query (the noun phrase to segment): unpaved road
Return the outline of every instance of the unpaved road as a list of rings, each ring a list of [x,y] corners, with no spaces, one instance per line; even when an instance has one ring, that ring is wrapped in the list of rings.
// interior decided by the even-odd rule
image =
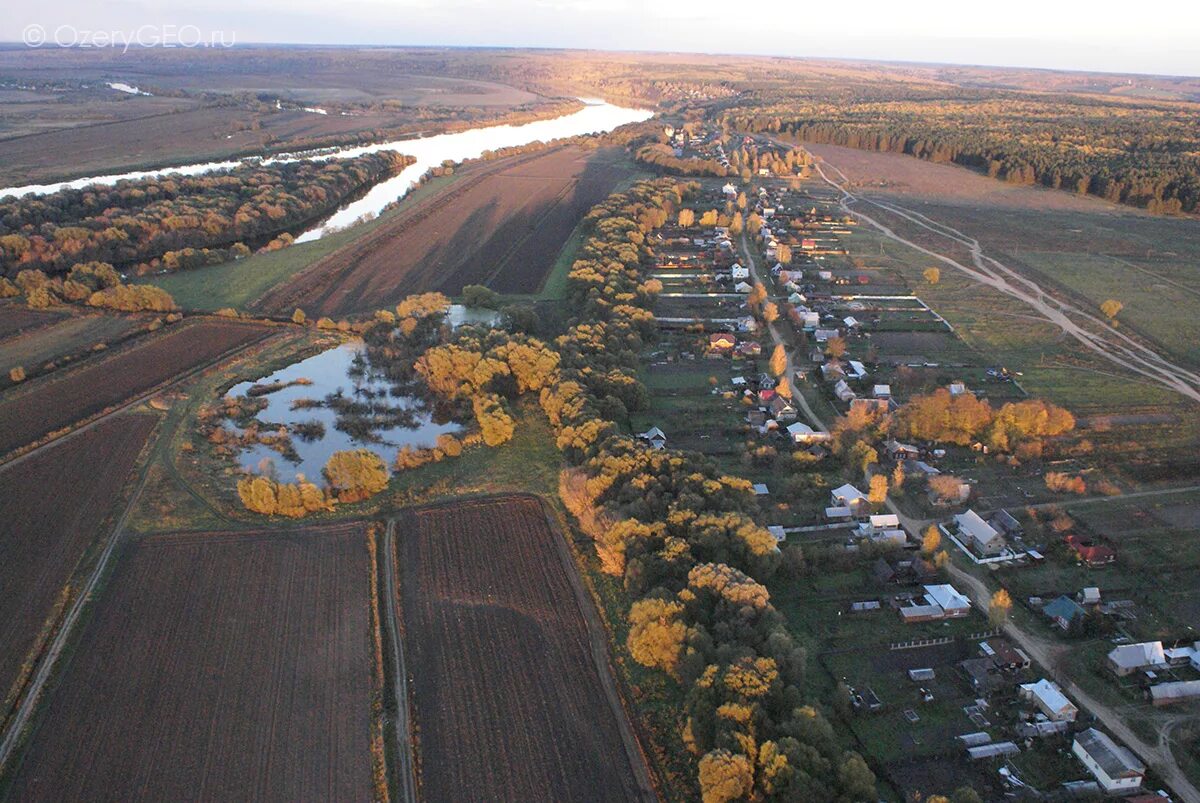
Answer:
[[[1030,306],[1045,320],[1075,339],[1085,348],[1113,363],[1195,401],[1200,402],[1200,374],[1173,363],[1150,348],[1114,328],[1102,318],[1050,294],[1034,281],[986,254],[978,241],[960,231],[893,202],[874,199],[853,194],[845,186],[850,182],[837,167],[827,162],[818,162],[815,167],[822,179],[841,193],[840,205],[843,211],[867,223],[886,236],[957,270],[979,283],[993,288]],[[968,250],[972,261],[970,266],[903,237],[881,221],[855,208],[858,203],[869,204]],[[838,180],[828,174],[835,173]]]
[[[391,647],[393,687],[392,691],[396,702],[395,739],[397,751],[397,763],[396,772],[401,803],[417,803],[418,798],[413,757],[414,753],[411,736],[410,716],[408,692],[408,678],[399,623],[400,618],[397,609],[399,602],[396,577],[397,554],[395,547],[395,519],[388,519],[385,533],[383,554],[384,566],[384,621]]]
[[[796,386],[794,368],[793,355],[780,333],[776,322],[771,322],[767,326],[773,342],[784,347],[787,360],[785,375],[792,386],[793,392],[793,400],[800,408],[817,431],[824,432],[829,431],[825,423],[817,416],[808,403],[801,390]],[[748,243],[746,235],[744,231],[739,237],[739,247],[754,282],[761,284],[765,287],[770,286],[760,276],[756,257]]]

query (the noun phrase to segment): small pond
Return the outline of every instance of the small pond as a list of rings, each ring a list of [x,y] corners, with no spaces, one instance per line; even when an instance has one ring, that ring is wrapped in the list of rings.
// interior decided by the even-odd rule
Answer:
[[[254,416],[264,431],[283,425],[291,431],[292,453],[286,454],[265,444],[255,444],[240,451],[239,464],[247,471],[273,476],[283,483],[295,481],[299,473],[319,484],[322,469],[334,451],[365,448],[379,455],[390,468],[400,447],[431,448],[440,434],[461,432],[462,425],[439,416],[421,399],[412,396],[379,371],[372,369],[365,344],[357,342],[338,345],[259,379],[240,383],[229,389],[226,396],[257,396],[268,404]]]

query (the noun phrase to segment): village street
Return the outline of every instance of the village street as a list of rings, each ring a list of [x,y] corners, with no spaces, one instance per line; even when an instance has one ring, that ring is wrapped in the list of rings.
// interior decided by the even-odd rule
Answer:
[[[822,432],[828,432],[829,428],[814,412],[795,381],[794,364],[794,356],[780,333],[777,322],[767,323],[773,344],[784,346],[787,359],[785,375],[793,388],[793,400],[800,408],[816,430]],[[739,237],[739,249],[754,282],[768,288],[769,275],[765,281],[760,272],[758,261],[748,243],[744,230]]]

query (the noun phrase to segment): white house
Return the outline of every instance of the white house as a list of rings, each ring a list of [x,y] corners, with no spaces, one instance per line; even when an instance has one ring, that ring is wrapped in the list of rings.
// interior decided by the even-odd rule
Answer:
[[[750,272],[748,268],[736,263],[730,268],[731,277],[736,280],[746,279],[750,277]]]
[[[795,422],[786,428],[789,438],[796,444],[811,444],[825,441],[830,438],[828,433],[816,431],[810,426],[802,422]]]
[[[753,290],[752,286],[748,283],[744,281],[739,281],[734,287],[735,292],[743,294],[748,294]]]
[[[924,585],[925,597],[928,603],[940,607],[944,612],[947,618],[965,616],[969,614],[971,605],[969,600],[948,583],[939,585]]]
[[[1110,670],[1120,678],[1142,670],[1165,668],[1168,664],[1161,641],[1154,641],[1116,646],[1107,656],[1107,663]]]
[[[1115,743],[1109,736],[1094,728],[1089,729],[1076,735],[1071,750],[1097,780],[1104,791],[1109,794],[1130,792],[1140,788],[1146,769],[1133,755],[1129,750]]]
[[[1043,678],[1035,683],[1021,684],[1020,691],[1022,697],[1033,702],[1049,719],[1055,721],[1074,722],[1079,710],[1063,693],[1058,685],[1051,681]]]
[[[844,402],[848,402],[856,398],[857,394],[850,388],[845,379],[839,379],[835,385],[833,390],[838,399]]]
[[[890,384],[874,384],[872,394],[875,398],[884,399],[888,399],[891,395]]]
[[[852,485],[845,484],[831,491],[831,504],[835,507],[842,507],[853,508],[867,503],[867,495]]]
[[[864,364],[860,361],[854,360],[848,360],[849,368],[848,374],[855,379],[860,379],[864,378],[869,374]]]
[[[722,191],[724,195],[736,198],[738,194],[737,187],[731,183],[727,183],[722,187]]]
[[[965,513],[954,516],[959,536],[981,556],[988,557],[999,554],[1005,548],[1005,542],[1002,535],[971,509]]]

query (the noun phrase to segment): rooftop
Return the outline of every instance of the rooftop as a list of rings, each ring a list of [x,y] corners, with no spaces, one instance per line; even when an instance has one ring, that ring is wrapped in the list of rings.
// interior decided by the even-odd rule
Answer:
[[[1075,741],[1111,779],[1124,775],[1139,775],[1145,772],[1145,767],[1139,763],[1130,751],[1114,742],[1109,736],[1093,727],[1076,735]]]

